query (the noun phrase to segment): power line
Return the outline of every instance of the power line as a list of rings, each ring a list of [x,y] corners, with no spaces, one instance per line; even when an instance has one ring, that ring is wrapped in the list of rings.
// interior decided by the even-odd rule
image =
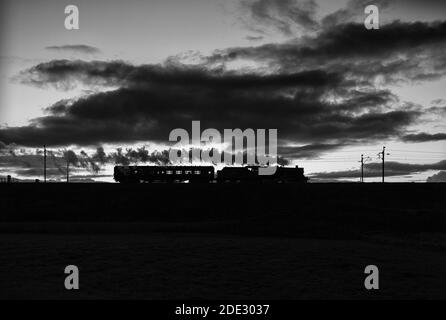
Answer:
[[[338,152],[351,153],[366,152],[374,152],[377,150],[354,150],[350,151],[346,150],[335,150],[331,152],[335,153]]]
[[[340,163],[355,162],[358,160],[321,160],[312,159],[308,160],[296,160],[299,162],[338,162]]]
[[[419,153],[423,153],[442,154],[446,154],[446,152],[430,151],[424,151],[426,150],[421,151],[409,150],[396,149],[392,149],[392,153],[394,151],[402,152]],[[330,152],[335,153],[356,153],[356,154],[360,152],[363,153],[372,152],[376,152],[376,150],[365,150],[358,149],[360,150],[350,150],[352,151],[346,150],[334,150]]]
[[[446,159],[442,158],[414,158],[400,157],[396,158],[392,157],[387,160],[392,161],[398,161],[415,162],[419,162],[419,161],[428,163],[435,162],[439,162],[446,161]]]
[[[404,152],[421,153],[439,154],[446,154],[446,152],[442,152],[426,151],[420,151],[408,150],[404,150],[392,149],[392,151]]]

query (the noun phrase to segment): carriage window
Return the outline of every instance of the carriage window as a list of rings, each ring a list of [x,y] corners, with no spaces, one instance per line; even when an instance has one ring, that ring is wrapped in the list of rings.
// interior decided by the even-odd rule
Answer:
[[[176,173],[177,175],[181,175],[182,173],[182,171],[181,170],[177,170]]]
[[[201,174],[201,171],[197,170],[193,172],[197,175]]]
[[[173,174],[173,171],[169,170],[165,172],[167,173],[166,174],[170,175]]]
[[[192,174],[192,171],[188,170],[187,171],[186,169],[185,174]]]

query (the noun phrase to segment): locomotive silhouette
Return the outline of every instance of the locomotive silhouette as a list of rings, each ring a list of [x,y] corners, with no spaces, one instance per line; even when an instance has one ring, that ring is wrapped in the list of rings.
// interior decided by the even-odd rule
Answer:
[[[303,168],[295,167],[282,167],[278,166],[276,172],[272,175],[258,175],[259,166],[231,167],[224,167],[215,174],[215,170],[213,166],[114,166],[114,180],[121,183],[154,183],[158,182],[171,183],[179,183],[183,182],[196,183],[306,183],[309,179],[304,176],[304,172]]]

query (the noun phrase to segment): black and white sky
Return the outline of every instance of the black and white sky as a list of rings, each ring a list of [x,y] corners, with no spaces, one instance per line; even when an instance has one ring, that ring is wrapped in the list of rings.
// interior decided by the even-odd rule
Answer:
[[[41,178],[42,145],[46,144],[51,152],[49,174],[53,180],[63,180],[66,160],[72,165],[74,179],[110,181],[114,164],[167,164],[168,137],[171,130],[177,128],[191,129],[191,120],[200,120],[202,128],[230,129],[235,128],[278,128],[278,149],[282,163],[302,166],[314,181],[358,180],[359,156],[370,157],[365,167],[368,181],[377,181],[381,175],[378,154],[384,144],[389,154],[386,158],[388,181],[446,181],[446,0],[162,0],[75,0],[68,2],[56,0],[0,0],[0,175],[10,174],[20,179]],[[380,8],[380,30],[366,30],[364,8],[370,3]],[[64,8],[70,4],[78,6],[80,13],[80,30],[66,30]]]

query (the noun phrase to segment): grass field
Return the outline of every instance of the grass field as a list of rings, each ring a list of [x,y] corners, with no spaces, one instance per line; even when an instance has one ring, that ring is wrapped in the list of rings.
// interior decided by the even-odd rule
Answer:
[[[444,185],[360,185],[256,186],[249,188],[242,186],[177,186],[63,185],[31,185],[0,187],[3,198],[0,204],[0,299],[107,299],[307,299],[311,298],[328,299],[446,299],[446,237]],[[72,263],[80,268],[80,291],[67,291],[64,287],[64,267]],[[380,272],[380,290],[370,291],[364,289],[364,267],[371,264],[378,265]]]
[[[95,298],[128,299],[304,299],[312,298],[359,299],[365,298],[428,299],[446,299],[446,261],[445,248],[439,242],[424,235],[424,239],[400,239],[389,237],[378,237],[365,240],[334,240],[271,238],[192,234],[167,234],[133,235],[128,234],[78,235],[53,235],[22,234],[0,236],[0,248],[2,255],[0,266],[2,277],[0,298],[57,299]],[[80,291],[68,291],[64,289],[64,267],[70,264],[76,264],[80,270]],[[369,264],[378,265],[380,272],[380,289],[376,291],[364,290],[364,267]]]

